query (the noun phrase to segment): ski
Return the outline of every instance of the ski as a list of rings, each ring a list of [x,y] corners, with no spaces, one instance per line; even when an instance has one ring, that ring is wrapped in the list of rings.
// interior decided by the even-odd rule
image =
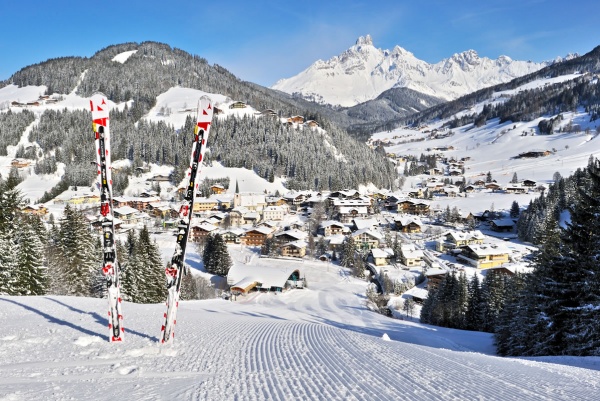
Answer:
[[[182,276],[184,271],[184,262],[195,196],[198,186],[197,179],[199,175],[201,165],[206,148],[206,143],[210,129],[213,113],[212,103],[208,97],[204,96],[198,100],[197,119],[192,146],[192,151],[188,176],[189,180],[182,205],[179,211],[179,222],[175,250],[170,263],[165,271],[167,282],[167,311],[164,315],[165,321],[161,328],[161,343],[170,343],[174,337],[174,330],[176,323],[176,317],[179,300]]]
[[[119,270],[115,246],[112,195],[111,163],[109,121],[109,109],[106,96],[101,93],[95,93],[90,100],[90,106],[92,114],[92,124],[95,137],[96,152],[100,191],[100,221],[102,229],[103,262],[102,271],[105,278],[109,303],[108,322],[110,342],[122,341],[124,333],[122,322]]]

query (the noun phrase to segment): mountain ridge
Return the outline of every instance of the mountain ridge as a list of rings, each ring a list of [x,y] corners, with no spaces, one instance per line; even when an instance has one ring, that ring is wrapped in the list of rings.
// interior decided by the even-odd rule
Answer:
[[[370,35],[358,37],[355,44],[340,54],[327,60],[318,60],[306,69],[293,77],[281,79],[272,88],[288,93],[299,95],[306,99],[335,106],[350,107],[374,99],[386,90],[393,88],[405,87],[442,100],[449,101],[482,88],[509,81],[520,76],[534,72],[555,62],[564,60],[563,58],[537,63],[529,61],[517,61],[507,56],[501,56],[494,60],[480,56],[472,49],[457,53],[436,63],[431,64],[419,59],[411,52],[399,46],[395,46],[392,50],[383,50],[375,47]]]

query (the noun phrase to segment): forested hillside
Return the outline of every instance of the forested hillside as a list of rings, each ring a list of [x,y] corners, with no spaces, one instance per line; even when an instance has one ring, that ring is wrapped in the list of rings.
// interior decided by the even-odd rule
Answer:
[[[233,100],[241,100],[258,110],[273,109],[281,116],[302,115],[307,119],[317,120],[327,130],[326,134],[283,126],[278,120],[242,119],[231,117],[223,123],[215,122],[216,137],[208,144],[213,158],[228,166],[245,167],[272,181],[274,177],[284,175],[291,189],[340,189],[371,184],[392,189],[396,175],[388,160],[352,139],[338,124],[346,125],[356,120],[327,108],[240,80],[218,65],[210,66],[206,60],[160,43],[145,42],[141,44],[129,43],[107,47],[90,58],[72,57],[58,58],[24,68],[1,85],[46,85],[48,94],[67,94],[73,91],[85,98],[97,91],[103,92],[115,103],[131,101],[123,110],[111,110],[113,160],[126,159],[132,161],[132,169],[125,169],[114,175],[114,191],[119,194],[126,188],[129,175],[144,163],[174,166],[172,183],[177,185],[183,177],[188,157],[188,136],[178,134],[177,127],[142,119],[156,104],[156,97],[175,86],[197,89],[210,93],[222,94]],[[89,164],[94,151],[86,129],[92,121],[88,111],[45,110],[29,134],[29,140],[38,144],[42,152],[21,152],[19,156],[37,160],[37,173],[54,173],[58,163],[64,163],[66,167],[61,188],[70,185],[90,185],[95,173]],[[2,140],[4,147],[17,144],[26,126],[34,122],[33,113],[5,113],[0,121],[0,132],[11,131]],[[136,51],[123,63],[112,60],[116,55],[130,51]],[[191,119],[183,128],[183,132],[193,132]]]

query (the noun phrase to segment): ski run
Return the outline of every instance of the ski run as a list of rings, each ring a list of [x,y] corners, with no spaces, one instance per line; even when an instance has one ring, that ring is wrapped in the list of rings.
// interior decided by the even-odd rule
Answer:
[[[125,304],[128,326],[126,342],[110,343],[105,340],[105,316],[100,313],[106,300],[69,297],[0,297],[0,324],[4,327],[0,342],[0,400],[53,400],[82,399],[105,400],[129,399],[136,400],[447,400],[597,400],[600,393],[600,358],[500,358],[495,356],[491,335],[424,325],[389,318],[367,310],[364,304],[365,282],[345,275],[332,266],[327,269],[322,262],[294,262],[302,266],[310,288],[280,293],[253,293],[234,302],[220,299],[180,302],[177,340],[168,346],[158,343],[156,324],[165,307],[161,304]],[[236,249],[231,252],[235,264],[245,264],[249,251]],[[252,258],[247,267],[255,266],[274,261]]]

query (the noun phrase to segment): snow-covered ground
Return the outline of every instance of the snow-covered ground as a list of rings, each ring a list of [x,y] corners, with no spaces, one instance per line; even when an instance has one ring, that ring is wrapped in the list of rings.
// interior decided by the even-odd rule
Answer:
[[[387,318],[366,309],[364,295],[366,282],[351,277],[333,265],[320,262],[279,261],[275,263],[293,263],[307,279],[308,288],[279,293],[252,293],[233,302],[222,299],[180,302],[174,345],[164,346],[157,343],[165,305],[124,304],[125,343],[107,342],[106,300],[68,297],[0,297],[0,324],[4,329],[0,341],[0,400],[55,400],[78,399],[111,400],[120,399],[153,400],[195,399],[222,400],[245,399],[318,400],[596,400],[600,391],[600,357],[582,357],[513,359],[495,357],[491,334],[454,330]],[[248,263],[247,268],[269,262],[263,259],[246,257],[250,250],[233,247],[229,249],[235,264]]]

